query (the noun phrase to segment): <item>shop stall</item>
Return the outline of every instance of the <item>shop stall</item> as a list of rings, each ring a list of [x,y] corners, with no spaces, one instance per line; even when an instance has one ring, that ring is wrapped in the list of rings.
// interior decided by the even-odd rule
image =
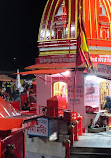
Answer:
[[[4,154],[6,154],[8,152],[9,155],[12,151],[17,157],[18,158],[25,158],[25,130],[35,124],[36,119],[37,121],[37,116],[29,113],[23,112],[21,112],[13,108],[13,106],[2,98],[0,96],[0,158],[4,158]]]
[[[110,128],[111,125],[110,120],[111,115],[108,108],[104,108],[106,109],[104,111],[103,108],[106,102],[106,97],[107,95],[110,99],[111,97],[111,89],[110,87],[111,83],[110,78],[111,78],[110,74],[111,66],[103,64],[98,64],[97,68],[96,69],[94,74],[94,71],[92,75],[90,73],[86,75],[85,76],[85,102],[87,117],[91,119],[90,120],[87,125],[87,126],[91,126],[91,120],[94,120],[95,115],[99,114],[100,112],[100,116],[96,121],[99,126],[108,126]],[[101,118],[101,120],[97,120]],[[95,77],[94,75],[95,74]]]

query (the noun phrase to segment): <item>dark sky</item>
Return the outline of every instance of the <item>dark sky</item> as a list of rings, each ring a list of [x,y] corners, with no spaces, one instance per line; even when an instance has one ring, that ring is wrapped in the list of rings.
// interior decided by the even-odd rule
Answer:
[[[38,53],[37,42],[38,33],[41,17],[47,0],[2,0],[4,1],[0,1],[0,56],[0,71],[7,71],[16,70],[18,67],[21,71],[24,67],[31,65],[35,63],[35,57],[36,59]]]

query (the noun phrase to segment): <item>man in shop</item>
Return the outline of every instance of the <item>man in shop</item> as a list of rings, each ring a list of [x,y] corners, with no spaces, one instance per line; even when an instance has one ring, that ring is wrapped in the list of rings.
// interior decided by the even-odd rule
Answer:
[[[99,120],[100,116],[100,112],[98,113],[97,114],[94,120],[93,121],[92,125],[90,126],[92,127],[96,127],[96,128],[102,125],[103,126],[105,127],[108,126],[108,117],[107,116],[103,116],[102,114],[101,120]],[[111,113],[111,97],[107,96],[105,96],[106,103],[105,104],[103,108],[104,109],[102,110],[107,109],[108,113]]]
[[[110,114],[111,112],[111,98],[109,96],[105,96],[106,102],[103,108],[104,109],[102,110],[107,109]]]
[[[111,97],[107,96],[105,96],[106,102],[103,108],[103,110],[106,109],[108,113],[111,113]],[[102,124],[104,127],[108,126],[109,122],[108,124],[109,120],[108,122],[108,116],[102,116],[101,120]]]

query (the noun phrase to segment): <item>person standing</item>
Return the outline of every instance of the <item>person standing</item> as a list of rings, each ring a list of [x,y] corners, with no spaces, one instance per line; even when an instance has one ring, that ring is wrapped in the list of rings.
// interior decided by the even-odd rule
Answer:
[[[5,87],[6,85],[6,92],[7,92],[9,96],[9,101],[11,98],[11,86],[10,82],[6,82]]]

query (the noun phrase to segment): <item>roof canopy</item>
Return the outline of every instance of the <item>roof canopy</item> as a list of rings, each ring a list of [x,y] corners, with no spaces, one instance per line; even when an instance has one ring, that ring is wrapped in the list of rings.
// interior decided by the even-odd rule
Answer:
[[[64,72],[68,70],[68,69],[46,69],[44,70],[36,70],[23,72],[17,73],[20,74],[24,75],[31,74],[55,74]],[[71,69],[69,69],[69,70],[70,70]]]
[[[24,69],[50,69],[48,70],[53,69],[54,70],[55,69],[66,69],[71,68],[75,68],[75,63],[53,63],[51,64],[35,64],[27,67]],[[56,71],[57,71],[58,70],[56,70]],[[64,70],[62,70],[62,71],[63,71]],[[53,71],[53,72],[54,72],[55,71]]]
[[[16,80],[6,75],[0,75],[0,81],[14,81]]]

